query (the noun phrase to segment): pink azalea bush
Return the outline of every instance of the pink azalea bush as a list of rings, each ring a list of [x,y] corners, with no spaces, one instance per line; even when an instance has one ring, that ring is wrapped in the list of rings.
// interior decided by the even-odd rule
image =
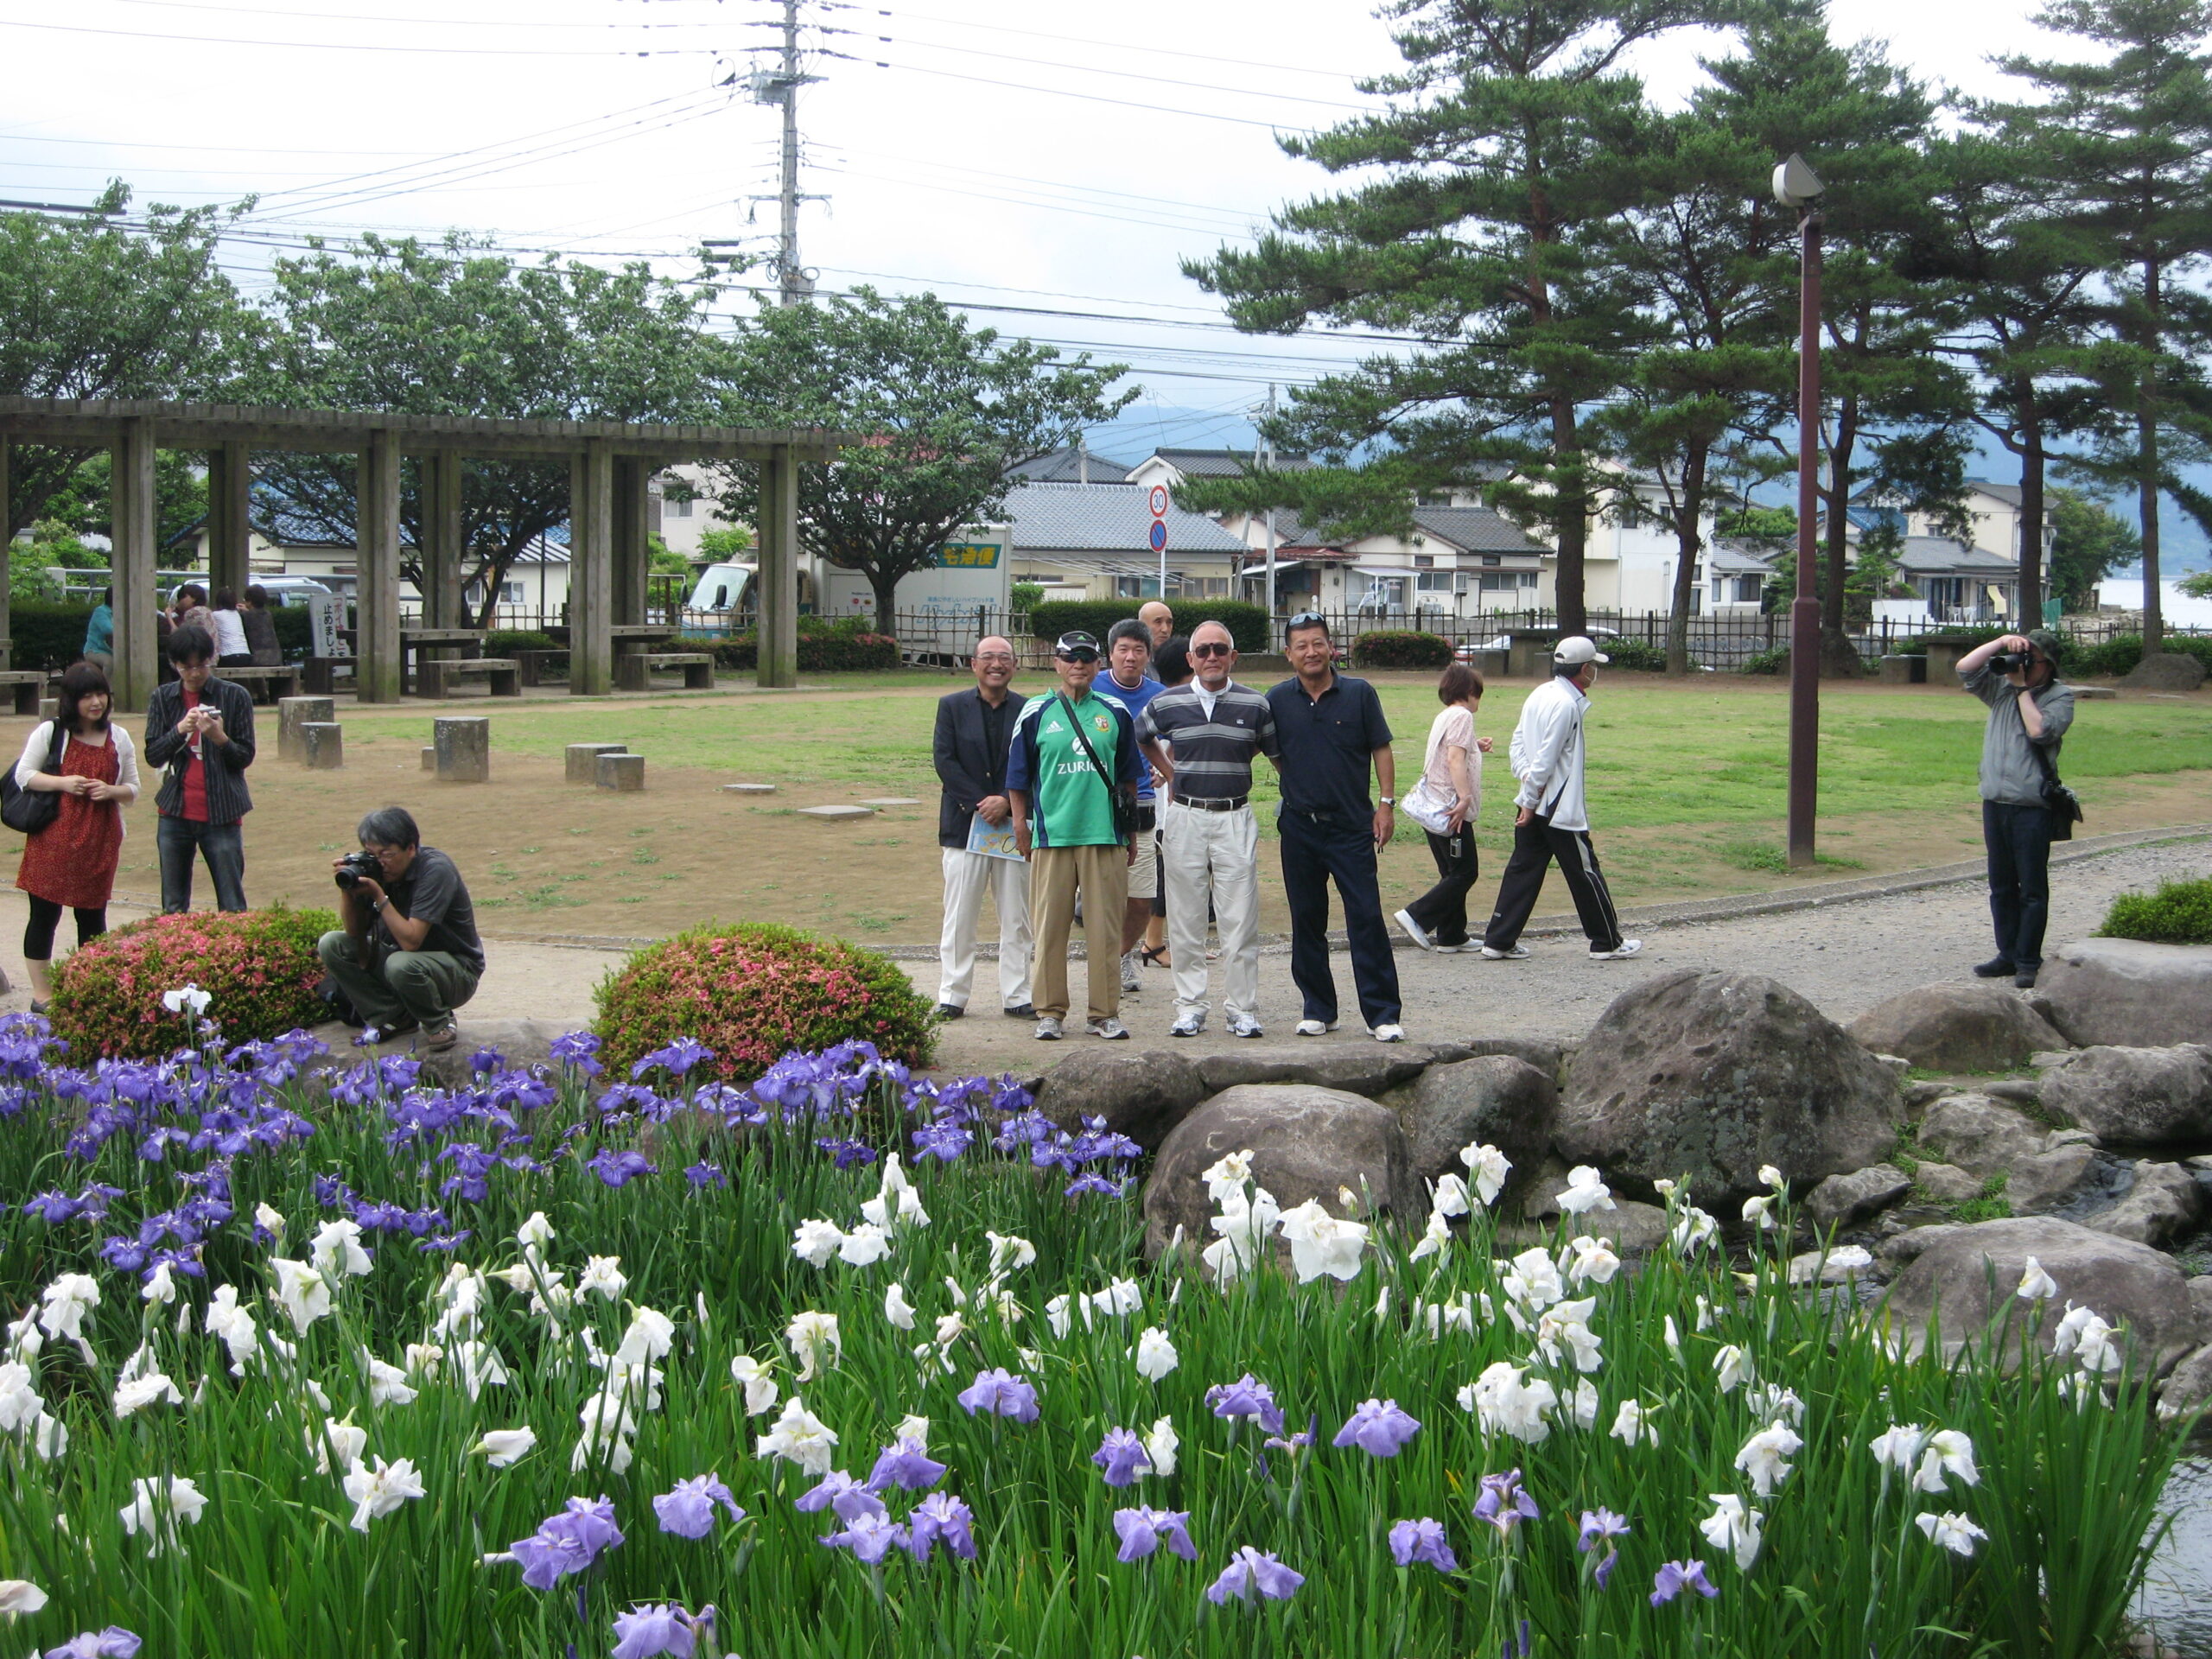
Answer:
[[[324,974],[315,948],[321,935],[338,925],[330,911],[279,909],[239,912],[197,912],[156,917],[117,929],[77,950],[57,968],[48,1018],[80,1064],[99,1058],[157,1058],[198,1041],[192,1015],[164,1007],[163,995],[192,983],[209,994],[206,1017],[215,1021],[227,1043],[269,1038],[327,1019],[327,1008],[314,991]]]

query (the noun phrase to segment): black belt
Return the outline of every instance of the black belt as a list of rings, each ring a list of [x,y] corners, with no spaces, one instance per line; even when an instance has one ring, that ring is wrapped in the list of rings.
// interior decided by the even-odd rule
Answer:
[[[1173,798],[1173,803],[1196,810],[1218,813],[1239,810],[1248,805],[1249,797],[1241,796],[1233,798]]]

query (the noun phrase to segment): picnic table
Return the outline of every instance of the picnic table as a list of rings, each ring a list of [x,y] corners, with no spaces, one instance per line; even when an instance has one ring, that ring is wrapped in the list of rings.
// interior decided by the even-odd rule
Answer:
[[[618,657],[627,652],[651,652],[664,647],[677,638],[677,630],[675,626],[664,624],[616,624],[610,630],[614,654]]]

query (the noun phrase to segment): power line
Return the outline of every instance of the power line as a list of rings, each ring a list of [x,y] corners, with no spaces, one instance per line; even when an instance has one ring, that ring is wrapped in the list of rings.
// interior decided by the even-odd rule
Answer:
[[[613,22],[593,23],[512,18],[498,19],[387,16],[298,10],[213,3],[211,0],[113,0],[117,3],[149,6],[163,10],[181,10],[276,17],[299,22],[363,22],[390,25],[542,29],[696,29],[732,27],[725,19],[707,22]]]
[[[712,48],[583,48],[576,49],[499,47],[423,46],[385,41],[348,43],[213,36],[0,19],[0,27],[109,37],[274,48],[355,52],[368,51],[410,54],[594,58],[612,57],[713,56],[720,54]]]

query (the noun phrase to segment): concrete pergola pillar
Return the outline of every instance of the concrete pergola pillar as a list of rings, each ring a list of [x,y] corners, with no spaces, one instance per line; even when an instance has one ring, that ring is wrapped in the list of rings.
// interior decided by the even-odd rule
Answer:
[[[226,588],[240,595],[251,580],[249,505],[251,482],[251,450],[245,442],[232,442],[219,445],[208,450],[208,553],[211,591]]]
[[[152,422],[142,416],[126,420],[113,454],[111,499],[114,671],[111,677],[115,708],[126,712],[143,712],[157,679],[157,641],[156,443]]]
[[[13,538],[10,502],[10,439],[5,432],[0,432],[0,671],[11,667],[11,618],[10,592],[11,553]]]
[[[569,683],[572,696],[601,696],[613,691],[612,627],[613,624],[614,462],[611,452],[603,442],[594,442],[571,461],[571,562],[569,598]]]
[[[423,544],[422,549],[423,613],[429,627],[448,628],[467,626],[463,612],[462,556],[463,456],[456,451],[440,449],[419,460],[422,507]]]
[[[756,524],[759,548],[757,683],[764,687],[790,688],[796,685],[798,610],[798,473],[790,446],[778,444],[760,467],[760,499]]]
[[[400,542],[400,452],[391,431],[373,431],[359,462],[357,497],[356,667],[357,696],[361,702],[397,702],[402,696],[404,660],[399,630]]]
[[[647,463],[635,457],[622,457],[613,462],[613,614],[615,623],[633,626],[646,623],[650,566],[648,482],[652,469]]]

